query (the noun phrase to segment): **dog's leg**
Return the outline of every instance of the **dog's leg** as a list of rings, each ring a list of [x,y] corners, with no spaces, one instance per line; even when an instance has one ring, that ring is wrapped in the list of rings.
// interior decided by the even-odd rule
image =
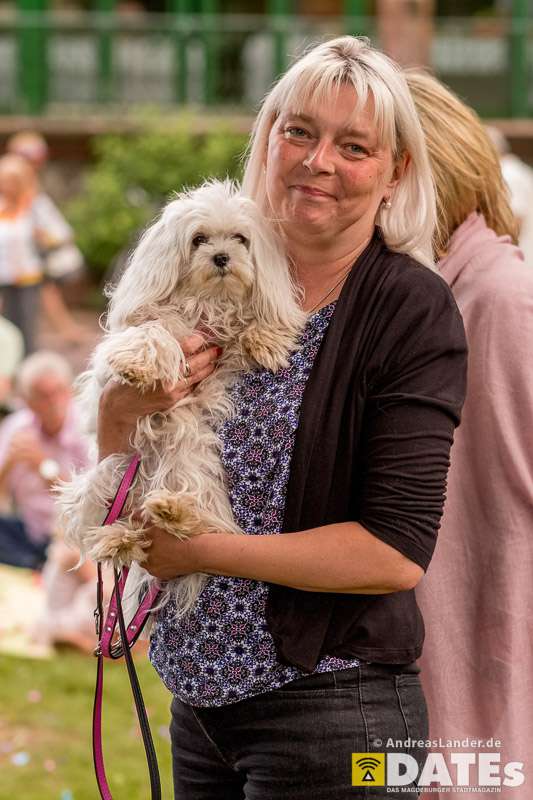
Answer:
[[[86,543],[88,554],[93,561],[111,561],[117,564],[128,566],[134,561],[141,563],[145,557],[145,549],[148,543],[143,534],[142,527],[135,528],[130,524],[118,521],[110,525],[92,528],[86,534]]]
[[[206,532],[213,528],[198,510],[194,495],[182,493],[178,495],[164,489],[151,491],[144,500],[142,507],[146,520],[183,540],[186,540],[195,535]]]
[[[136,385],[142,390],[154,389],[157,381],[172,385],[180,378],[185,366],[185,357],[179,343],[160,323],[151,322],[135,327],[131,327],[121,332],[112,334],[101,345],[101,355],[115,374],[119,376],[123,381]]]
[[[257,364],[273,372],[288,365],[288,356],[297,346],[297,337],[294,332],[270,328],[254,321],[241,333],[240,342],[244,353]]]

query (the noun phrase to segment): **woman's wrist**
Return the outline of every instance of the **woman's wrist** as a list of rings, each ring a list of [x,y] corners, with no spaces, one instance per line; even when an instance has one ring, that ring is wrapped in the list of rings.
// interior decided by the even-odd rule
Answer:
[[[239,555],[246,544],[243,540],[251,538],[245,535],[237,535],[225,532],[217,533],[206,532],[193,537],[189,541],[191,548],[191,557],[195,567],[195,571],[213,575],[231,576],[236,574],[235,567],[239,562]]]
[[[100,460],[111,454],[130,451],[130,439],[133,423],[127,417],[123,410],[115,408],[113,393],[108,391],[106,386],[101,396],[99,406],[97,429],[97,436],[99,455]]]
[[[224,535],[229,536],[233,534],[203,533],[190,538],[192,559],[195,564],[195,571],[210,574],[216,574],[215,567],[216,560],[215,556],[217,540]]]
[[[131,427],[116,422],[111,429],[105,429],[103,425],[98,424],[98,445],[99,459],[101,460],[109,455],[128,452],[131,448],[130,443]]]

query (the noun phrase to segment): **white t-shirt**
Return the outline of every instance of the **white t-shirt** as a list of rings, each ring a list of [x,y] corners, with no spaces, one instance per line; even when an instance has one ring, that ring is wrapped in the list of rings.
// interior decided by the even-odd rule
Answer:
[[[38,194],[28,206],[15,216],[7,215],[3,210],[0,202],[0,286],[18,285],[23,286],[37,283],[41,280],[44,269],[42,251],[55,247],[72,240],[73,233],[70,227],[51,199],[46,194]]]

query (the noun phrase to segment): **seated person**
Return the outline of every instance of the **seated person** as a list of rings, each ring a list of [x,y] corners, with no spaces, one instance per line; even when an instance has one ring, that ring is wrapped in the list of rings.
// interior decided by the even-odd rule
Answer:
[[[45,605],[34,626],[32,637],[35,642],[49,647],[59,643],[70,645],[84,652],[91,653],[97,645],[93,614],[96,603],[96,565],[88,560],[76,569],[79,559],[79,552],[69,547],[58,536],[49,547],[46,561],[42,573],[42,582],[45,592]],[[104,590],[104,599],[108,600],[112,590],[113,578],[110,570],[104,570],[105,585]]]
[[[68,364],[60,355],[42,350],[30,356],[22,362],[17,375],[18,390],[25,407],[7,417],[0,425],[0,491],[7,494],[13,508],[13,515],[0,514],[0,563],[35,569],[43,567],[55,520],[55,509],[52,489],[57,480],[68,478],[72,470],[82,468],[88,461],[87,441],[78,428],[72,397],[72,374]]]

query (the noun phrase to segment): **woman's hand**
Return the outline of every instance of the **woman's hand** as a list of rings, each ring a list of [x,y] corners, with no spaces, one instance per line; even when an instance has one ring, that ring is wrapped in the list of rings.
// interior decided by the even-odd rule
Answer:
[[[143,529],[144,536],[149,543],[146,549],[146,557],[141,566],[153,576],[163,581],[172,579],[181,576],[203,571],[200,565],[199,554],[197,548],[197,544],[204,534],[199,534],[186,541],[181,541],[175,536],[155,526]]]
[[[98,419],[98,435],[99,455],[101,459],[113,453],[127,452],[130,448],[130,437],[135,428],[138,418],[160,411],[164,412],[168,410],[176,403],[188,395],[198,383],[213,372],[217,360],[222,350],[216,346],[205,349],[205,340],[201,335],[193,334],[180,342],[184,353],[187,357],[191,372],[188,378],[180,380],[172,387],[159,384],[155,390],[141,393],[136,387],[116,381],[111,381],[105,386],[100,399]]]

